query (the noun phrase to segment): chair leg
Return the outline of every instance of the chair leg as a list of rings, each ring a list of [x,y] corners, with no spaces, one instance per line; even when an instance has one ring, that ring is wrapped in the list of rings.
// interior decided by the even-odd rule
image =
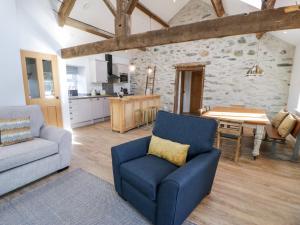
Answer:
[[[273,157],[274,156],[276,155],[276,143],[277,145],[276,141],[272,141],[271,153]]]
[[[220,149],[221,139],[220,141],[221,138],[219,132],[217,135],[217,148]]]
[[[241,146],[241,138],[239,137],[237,141],[238,142],[237,145],[235,155],[234,161],[237,163],[239,159]]]

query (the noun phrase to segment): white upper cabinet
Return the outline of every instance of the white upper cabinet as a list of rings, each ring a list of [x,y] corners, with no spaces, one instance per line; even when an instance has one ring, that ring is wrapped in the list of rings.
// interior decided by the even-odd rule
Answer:
[[[90,80],[94,83],[107,83],[108,81],[107,63],[106,61],[102,61],[97,59],[92,59],[94,60],[90,60],[90,71],[92,80]]]
[[[128,66],[129,65],[121,64],[115,63],[117,64],[113,64],[113,69],[112,67],[113,73],[113,74],[118,76],[123,73],[127,73],[128,75],[129,71]]]

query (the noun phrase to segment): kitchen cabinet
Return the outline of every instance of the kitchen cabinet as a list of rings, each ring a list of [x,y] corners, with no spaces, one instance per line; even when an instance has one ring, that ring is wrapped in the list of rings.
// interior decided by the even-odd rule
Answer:
[[[160,96],[158,95],[141,96],[126,96],[122,98],[114,97],[109,98],[110,102],[111,112],[111,127],[113,131],[117,131],[123,133],[138,126],[137,116],[135,112],[138,110],[143,110],[152,107],[160,108]]]
[[[103,116],[105,117],[109,117],[110,115],[110,106],[109,99],[105,97],[104,99],[103,97]]]
[[[108,81],[107,63],[106,61],[102,61],[97,59],[92,59],[94,60],[90,60],[90,71],[93,84],[94,83],[107,83]]]
[[[93,98],[92,101],[91,108],[92,106],[92,111],[93,119],[96,120],[94,119],[99,119],[105,117],[104,114],[104,99],[102,98]]]
[[[128,74],[129,72],[128,65],[122,64],[113,64],[112,71],[113,69],[113,74],[119,76],[120,76],[121,73],[125,73]]]
[[[78,98],[70,99],[69,102],[70,114],[71,124],[72,128],[88,125],[93,124],[102,120],[105,118],[110,116],[110,109],[109,102],[108,98],[104,97],[88,97],[84,98]]]
[[[91,103],[91,99],[77,99],[75,100],[71,100],[70,103],[70,115],[71,123],[78,123],[90,121],[92,118],[92,112]]]

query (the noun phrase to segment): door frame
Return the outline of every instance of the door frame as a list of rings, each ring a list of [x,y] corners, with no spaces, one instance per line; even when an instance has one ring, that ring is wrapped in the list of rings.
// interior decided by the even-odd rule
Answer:
[[[204,81],[205,79],[205,65],[200,63],[185,63],[183,64],[179,64],[175,65],[176,73],[175,77],[174,102],[173,112],[176,113],[178,112],[178,107],[180,107],[179,109],[179,113],[181,114],[183,110],[183,90],[182,88],[184,84],[184,72],[201,72],[202,79],[202,83],[201,92],[202,90],[201,96],[202,96],[200,105],[204,104],[203,103]],[[179,94],[179,84],[181,84],[180,92]],[[178,105],[179,100],[180,101],[180,105]]]

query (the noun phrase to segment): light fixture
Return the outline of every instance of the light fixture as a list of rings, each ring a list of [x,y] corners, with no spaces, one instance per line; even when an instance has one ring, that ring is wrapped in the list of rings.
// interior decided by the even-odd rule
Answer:
[[[83,2],[82,7],[85,11],[86,10],[90,7],[90,5],[88,1],[84,1],[86,2]]]
[[[148,74],[151,74],[153,71],[154,70],[150,67],[152,66],[148,66],[147,70]]]
[[[260,41],[258,41],[257,48],[256,63],[247,71],[246,76],[260,76],[264,74],[264,70],[259,66],[259,61],[258,63],[259,57],[259,51]]]
[[[130,63],[129,67],[129,71],[132,72],[134,72],[136,70],[136,66],[132,63]]]

